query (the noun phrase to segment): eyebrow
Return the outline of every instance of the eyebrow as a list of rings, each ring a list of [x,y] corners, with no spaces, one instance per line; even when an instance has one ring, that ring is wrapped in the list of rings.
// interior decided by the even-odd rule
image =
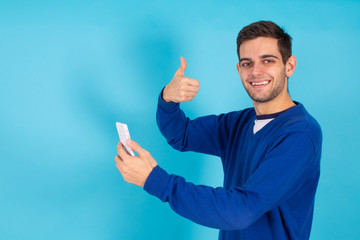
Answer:
[[[240,61],[239,62],[247,60],[250,61],[252,60],[249,58],[240,58]]]
[[[279,59],[277,56],[270,54],[266,54],[268,55],[262,55],[261,58],[270,58],[268,57],[273,58]]]
[[[267,55],[262,55],[261,57],[262,59],[267,58],[273,58],[280,59],[276,56],[271,54],[265,54]],[[248,60],[246,61],[252,61],[252,59],[250,58],[240,58],[240,61],[239,62]]]

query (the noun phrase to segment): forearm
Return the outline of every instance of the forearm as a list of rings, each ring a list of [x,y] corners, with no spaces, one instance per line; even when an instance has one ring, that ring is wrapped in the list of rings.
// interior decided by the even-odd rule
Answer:
[[[184,178],[174,175],[170,175],[158,166],[153,169],[144,185],[144,190],[157,197],[164,202],[168,202],[173,210],[180,215],[196,223],[206,226],[219,229],[228,230],[235,230],[244,229],[256,220],[260,215],[255,212],[253,208],[246,208],[245,197],[241,197],[241,192],[237,190],[227,190],[221,187],[215,188],[186,182]]]
[[[159,99],[157,111],[157,123],[161,132],[171,146],[180,151],[192,151],[220,156],[227,142],[226,130],[221,129],[222,124],[221,121],[225,121],[223,116],[217,116],[213,115],[197,118],[193,120],[188,119],[180,108],[179,104],[171,102],[167,104],[159,95]]]
[[[186,126],[189,120],[180,108],[179,103],[169,102],[164,101],[161,94],[158,99],[158,103],[156,116],[157,124],[161,132],[166,139],[168,143],[176,149],[184,152],[184,147],[181,143],[184,137],[185,133]]]

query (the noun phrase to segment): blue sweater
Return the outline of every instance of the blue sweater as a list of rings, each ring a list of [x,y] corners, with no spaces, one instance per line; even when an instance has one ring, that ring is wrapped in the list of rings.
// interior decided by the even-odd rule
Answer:
[[[319,178],[322,135],[320,127],[314,118],[310,116],[302,104],[298,103],[273,120],[254,135],[253,127],[256,114],[253,108],[217,115],[206,116],[191,120],[187,118],[177,103],[166,103],[159,97],[157,116],[158,126],[170,145],[179,151],[192,151],[219,156],[222,162],[224,174],[224,186],[216,188],[190,183],[180,176],[170,175],[159,166],[155,167],[146,181],[144,188],[147,192],[170,204],[171,208],[180,215],[204,226],[220,229],[219,239],[277,239],[309,239],[313,215],[314,200]]]

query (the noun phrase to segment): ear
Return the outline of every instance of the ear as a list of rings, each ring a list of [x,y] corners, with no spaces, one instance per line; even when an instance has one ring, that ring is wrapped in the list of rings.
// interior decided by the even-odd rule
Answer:
[[[240,74],[240,66],[238,62],[236,65],[238,73]]]
[[[286,63],[286,76],[288,77],[292,76],[292,75],[294,72],[296,67],[297,61],[295,56],[290,56]]]

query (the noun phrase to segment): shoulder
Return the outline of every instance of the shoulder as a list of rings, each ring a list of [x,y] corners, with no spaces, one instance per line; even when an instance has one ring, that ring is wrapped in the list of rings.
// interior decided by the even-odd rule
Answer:
[[[294,135],[300,136],[299,141],[306,139],[311,142],[314,147],[314,152],[320,151],[321,146],[322,142],[322,131],[320,126],[316,119],[309,113],[301,103],[296,103],[298,104],[283,115],[285,116],[281,116],[278,123],[281,127],[280,126],[281,131],[279,132],[282,136],[287,135]]]
[[[306,132],[310,137],[317,135],[321,135],[322,133],[321,128],[319,124],[315,118],[309,113],[301,103],[298,103],[293,112],[290,113],[287,120],[289,125],[289,130],[293,131],[295,131],[293,130]]]
[[[252,122],[255,120],[256,116],[255,110],[252,108],[248,108],[242,110],[234,111],[226,113],[222,113],[217,115],[216,114],[204,116],[197,119],[198,120],[200,120],[205,125],[207,121],[211,121],[215,120],[219,130],[220,131],[224,133],[231,131],[235,128],[237,129],[243,127],[250,122]]]
[[[241,121],[245,121],[252,120],[252,121],[255,119],[256,115],[254,108],[247,108],[242,110],[229,112],[224,114],[221,114],[220,113],[219,118],[224,119],[233,123],[234,124]]]

